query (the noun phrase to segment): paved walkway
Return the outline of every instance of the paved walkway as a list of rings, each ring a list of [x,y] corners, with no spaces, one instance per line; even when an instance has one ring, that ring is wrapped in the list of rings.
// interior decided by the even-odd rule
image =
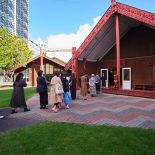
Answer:
[[[66,110],[63,104],[61,108],[57,114],[52,111],[52,105],[49,105],[49,109],[39,110],[39,96],[37,95],[33,96],[32,98],[27,101],[27,103],[31,110],[30,112],[24,112],[23,113],[21,109],[17,114],[8,115],[4,120],[0,120],[2,126],[4,126],[2,129],[0,126],[0,131],[5,131],[10,129],[11,128],[19,128],[27,125],[36,123],[44,121],[65,122],[71,122],[89,124],[107,125],[122,126],[134,127],[145,128],[155,128],[155,99],[142,98],[136,97],[126,96],[107,94],[101,94],[97,97],[93,97],[93,98],[88,96],[88,100],[83,100],[79,98],[71,103],[71,108]],[[9,128],[9,123],[2,124],[2,123],[6,122],[5,119],[12,124]],[[7,129],[4,125],[8,124]]]

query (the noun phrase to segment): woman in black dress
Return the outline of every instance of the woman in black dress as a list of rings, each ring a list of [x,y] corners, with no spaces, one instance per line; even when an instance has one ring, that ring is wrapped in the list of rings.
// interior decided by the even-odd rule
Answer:
[[[19,73],[17,76],[15,81],[13,85],[14,89],[13,90],[12,97],[10,103],[11,108],[12,106],[12,114],[17,112],[14,110],[19,107],[23,107],[24,108],[24,112],[29,111],[31,110],[29,108],[28,110],[26,103],[24,93],[24,88],[22,88],[27,86],[27,85],[24,79],[23,78],[24,74],[23,76],[23,73]]]
[[[71,95],[72,100],[76,99],[76,79],[74,75],[75,74],[71,74],[71,76],[69,82],[70,87]]]

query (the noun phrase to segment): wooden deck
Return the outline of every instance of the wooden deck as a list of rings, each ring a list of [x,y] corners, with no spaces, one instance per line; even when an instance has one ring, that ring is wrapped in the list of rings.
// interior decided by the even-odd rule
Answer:
[[[128,90],[123,89],[109,88],[102,88],[102,92],[105,93],[114,94],[121,95],[134,96],[138,97],[151,98],[155,99],[155,91],[145,90],[134,90],[136,89]]]

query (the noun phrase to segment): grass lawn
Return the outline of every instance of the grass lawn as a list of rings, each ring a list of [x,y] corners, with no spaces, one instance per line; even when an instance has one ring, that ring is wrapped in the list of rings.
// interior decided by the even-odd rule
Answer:
[[[149,155],[155,155],[155,130],[147,129],[128,128],[118,127],[101,126],[89,125],[84,125],[68,123],[57,123],[45,122],[40,124],[4,133],[0,133],[0,154],[3,155],[13,154],[14,155],[24,155],[29,154],[29,155],[33,154],[38,155],[49,155],[47,154],[56,155],[64,154],[69,155],[84,155],[88,154],[95,155]]]
[[[0,90],[0,108],[4,107],[8,107],[9,105],[12,94],[13,89],[2,89],[4,90]],[[25,88],[25,97],[26,99],[30,98],[36,93],[36,89],[31,87],[32,88]]]

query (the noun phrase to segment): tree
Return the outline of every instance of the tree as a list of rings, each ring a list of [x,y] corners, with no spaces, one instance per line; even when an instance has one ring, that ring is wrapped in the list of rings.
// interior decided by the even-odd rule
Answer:
[[[44,49],[42,53],[44,55],[42,56],[47,56],[47,53]]]
[[[14,67],[25,64],[28,60],[29,59],[32,57],[32,53],[29,49],[27,44],[26,43],[22,38],[18,38],[14,35],[9,34],[9,33],[6,29],[0,28],[0,68],[4,69],[5,71],[13,67]]]

